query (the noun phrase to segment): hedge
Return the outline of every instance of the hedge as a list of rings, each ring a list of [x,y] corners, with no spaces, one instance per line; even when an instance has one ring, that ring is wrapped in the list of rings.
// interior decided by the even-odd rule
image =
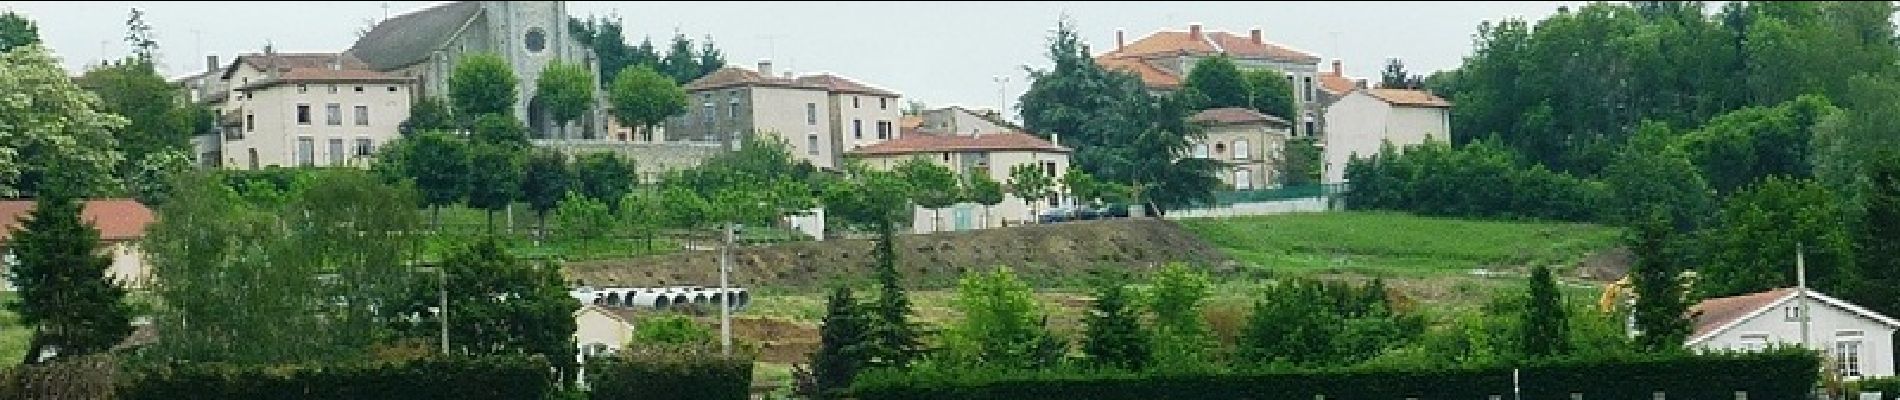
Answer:
[[[629,348],[617,355],[591,359],[586,365],[586,380],[590,399],[697,400],[747,399],[752,382],[753,359],[745,356],[725,356],[710,347],[641,345]]]
[[[1900,378],[1889,377],[1887,378],[1868,378],[1846,383],[1847,392],[1851,397],[1861,392],[1874,393],[1881,393],[1883,399],[1900,399]]]
[[[546,360],[537,356],[485,356],[469,357],[426,358],[400,362],[367,362],[346,364],[257,366],[210,363],[182,363],[138,370],[119,388],[119,398],[128,400],[195,399],[209,400],[226,399],[444,399],[463,400],[544,399],[557,388],[552,368]]]
[[[1141,399],[1313,399],[1323,395],[1327,400],[1482,399],[1495,395],[1513,399],[1513,369],[1509,367],[1397,370],[1350,369],[1198,374],[1035,372],[957,372],[873,371],[861,376],[850,391],[858,400],[987,399],[1043,400],[1061,398],[1098,400]],[[1657,355],[1615,359],[1549,361],[1523,365],[1518,369],[1524,399],[1569,399],[1572,393],[1582,394],[1584,399],[1649,399],[1655,391],[1665,392],[1670,400],[1734,400],[1736,391],[1746,391],[1750,399],[1799,399],[1811,392],[1818,377],[1819,357],[1794,349],[1748,354]]]

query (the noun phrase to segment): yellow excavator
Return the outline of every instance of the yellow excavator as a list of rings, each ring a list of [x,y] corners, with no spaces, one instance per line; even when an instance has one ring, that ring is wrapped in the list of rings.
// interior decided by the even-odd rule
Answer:
[[[1620,302],[1626,295],[1633,298],[1635,294],[1632,289],[1633,282],[1630,275],[1625,275],[1624,277],[1614,282],[1605,285],[1604,289],[1599,299],[1599,310],[1606,313],[1616,311]],[[1682,293],[1685,299],[1689,298],[1696,278],[1696,271],[1684,271],[1681,275],[1680,283],[1683,287]]]

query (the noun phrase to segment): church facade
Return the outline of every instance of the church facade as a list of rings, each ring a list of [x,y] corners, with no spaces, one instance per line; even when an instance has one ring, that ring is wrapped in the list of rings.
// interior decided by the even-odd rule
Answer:
[[[539,139],[593,139],[605,125],[605,96],[599,81],[601,75],[596,57],[571,34],[565,1],[459,1],[436,6],[383,20],[360,38],[346,53],[368,65],[369,69],[414,79],[416,95],[447,99],[449,78],[457,62],[473,54],[492,53],[507,61],[517,78],[517,95],[514,112]],[[542,70],[550,63],[557,61],[586,65],[595,78],[596,106],[585,117],[564,126],[558,125],[542,111],[535,99],[535,85]]]

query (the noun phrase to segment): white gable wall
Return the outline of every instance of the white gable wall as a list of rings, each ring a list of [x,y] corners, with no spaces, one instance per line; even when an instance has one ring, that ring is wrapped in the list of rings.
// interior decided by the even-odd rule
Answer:
[[[1894,328],[1815,298],[1808,298],[1808,308],[1812,316],[1809,326],[1810,333],[1808,347],[1825,351],[1831,358],[1837,339],[1843,338],[1842,333],[1857,331],[1861,333],[1860,353],[1862,374],[1866,377],[1880,377],[1893,376],[1895,371],[1893,342]],[[1744,338],[1753,335],[1765,335],[1767,343],[1800,344],[1801,340],[1800,322],[1786,319],[1787,308],[1798,307],[1799,301],[1788,300],[1770,309],[1743,320],[1738,324],[1690,346],[1708,349],[1745,349],[1749,347]]]

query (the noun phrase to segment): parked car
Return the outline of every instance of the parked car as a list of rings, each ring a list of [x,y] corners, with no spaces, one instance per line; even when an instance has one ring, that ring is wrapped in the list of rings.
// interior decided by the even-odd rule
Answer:
[[[1130,218],[1130,207],[1126,204],[1116,203],[1107,205],[1102,211],[1102,218]]]
[[[1038,223],[1053,223],[1070,221],[1075,219],[1075,210],[1064,207],[1058,207],[1045,210],[1038,216]]]

